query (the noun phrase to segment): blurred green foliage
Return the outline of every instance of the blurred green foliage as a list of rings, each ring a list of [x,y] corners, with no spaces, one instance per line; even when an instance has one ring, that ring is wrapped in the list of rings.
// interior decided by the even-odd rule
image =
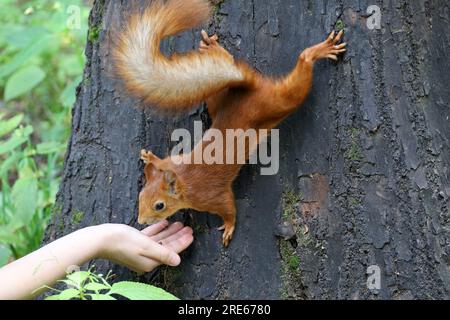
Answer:
[[[0,267],[12,259],[16,259],[38,248],[42,240],[54,204],[66,146],[70,131],[70,120],[71,108],[75,101],[75,92],[77,85],[81,82],[84,63],[84,50],[87,37],[87,21],[89,8],[83,0],[41,0],[37,1],[1,0],[0,5],[0,250]]]

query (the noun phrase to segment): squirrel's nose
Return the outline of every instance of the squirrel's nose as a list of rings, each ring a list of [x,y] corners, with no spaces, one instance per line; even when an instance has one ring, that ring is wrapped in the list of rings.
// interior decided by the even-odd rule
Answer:
[[[138,218],[138,223],[142,225],[145,224],[145,218],[144,218],[140,216]]]

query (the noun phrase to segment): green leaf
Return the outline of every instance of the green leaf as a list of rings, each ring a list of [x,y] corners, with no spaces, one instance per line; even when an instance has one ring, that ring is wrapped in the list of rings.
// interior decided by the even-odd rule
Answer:
[[[81,76],[74,81],[68,84],[66,88],[64,89],[59,98],[60,102],[66,107],[72,107],[76,100],[76,89],[82,80]]]
[[[18,242],[19,240],[17,236],[14,231],[15,230],[8,225],[6,226],[0,226],[0,242],[2,242],[4,244],[13,244]]]
[[[32,66],[21,69],[13,74],[8,80],[5,87],[5,92],[4,97],[5,101],[9,101],[22,95],[30,91],[37,85],[45,78],[46,74],[41,68],[35,66]]]
[[[71,55],[67,55],[63,56],[63,59],[59,61],[59,68],[63,71],[64,71],[66,75],[72,77],[76,76],[78,77],[82,72],[84,66],[84,62],[82,58],[82,57],[79,56],[74,54],[69,54]]]
[[[55,39],[51,36],[47,36],[42,38],[35,42],[27,48],[21,51],[14,56],[10,62],[0,67],[0,78],[2,78],[9,75],[15,71],[26,63],[32,58],[38,56],[45,49],[49,46],[50,41]]]
[[[19,114],[14,117],[8,120],[0,122],[0,137],[2,137],[11,132],[19,126],[23,119],[24,115],[23,114]]]
[[[40,43],[41,39],[45,39],[46,36],[49,36],[49,31],[41,25],[34,26],[26,25],[11,24],[7,24],[1,27],[4,29],[0,31],[0,36],[2,36],[6,42],[9,48],[14,49],[27,49],[30,45]]]
[[[6,142],[2,143],[0,143],[0,155],[6,153],[7,153],[13,150],[22,144],[28,141],[29,136],[33,133],[33,128],[30,126],[26,126],[28,127],[16,129],[13,135]]]
[[[109,295],[105,294],[89,294],[86,296],[90,296],[92,300],[116,300],[115,298]]]
[[[0,268],[8,263],[9,260],[12,254],[10,250],[6,245],[0,244]]]
[[[31,176],[26,176],[18,179],[15,183],[12,190],[12,197],[15,209],[15,214],[12,223],[14,227],[18,228],[25,225],[29,224],[33,217],[36,211],[38,203],[38,182],[36,178]]]
[[[77,298],[79,301],[80,297],[80,293],[79,290],[74,289],[70,288],[65,290],[60,293],[59,294],[59,299],[57,300],[71,300]]]
[[[179,300],[176,297],[160,288],[155,287],[150,285],[136,282],[123,281],[113,284],[110,294],[115,294],[123,296],[131,300]]]
[[[112,288],[110,287],[105,285],[105,284],[93,282],[91,282],[84,286],[85,291],[86,290],[93,291],[97,292],[103,290],[108,290]]]
[[[77,287],[78,288],[80,288],[83,284],[90,276],[90,272],[86,271],[77,271],[79,272],[74,272],[66,276],[67,280],[68,280],[73,283],[73,285]]]
[[[16,137],[11,137],[10,139],[3,143],[0,143],[0,154],[4,154],[9,152],[13,150],[24,143],[27,142],[28,138],[29,137],[20,137],[14,136]]]
[[[65,149],[65,145],[57,142],[45,142],[47,143],[42,143],[37,145],[36,150],[37,154],[42,155],[44,155],[56,153],[63,151]]]
[[[21,152],[15,152],[5,160],[0,166],[0,177],[7,173],[10,170],[18,163],[23,156],[23,153]]]

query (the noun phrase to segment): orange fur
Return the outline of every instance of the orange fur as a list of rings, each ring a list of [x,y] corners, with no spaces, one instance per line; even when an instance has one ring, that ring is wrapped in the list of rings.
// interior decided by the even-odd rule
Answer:
[[[167,83],[168,79],[162,78],[158,85],[165,89],[154,88],[150,90],[146,83],[153,75],[149,74],[143,75],[131,67],[129,59],[138,54],[128,47],[138,48],[133,43],[138,36],[136,31],[145,21],[155,19],[161,27],[155,29],[155,44],[163,36],[177,32],[203,21],[208,11],[206,1],[198,0],[170,0],[166,6],[158,2],[142,15],[134,16],[121,38],[121,43],[115,54],[121,74],[131,92],[163,107],[181,111],[203,99],[207,102],[213,128],[220,130],[225,136],[225,129],[272,129],[298,108],[309,93],[312,83],[314,62],[320,59],[329,58],[336,60],[338,55],[345,50],[345,44],[337,45],[342,36],[333,32],[326,41],[303,51],[294,70],[283,79],[275,80],[259,75],[244,63],[235,63],[230,54],[218,44],[216,36],[210,37],[204,34],[199,52],[194,52],[187,55],[166,60],[159,54],[159,47],[154,46],[150,58],[161,61],[159,68],[167,68],[176,70],[176,76],[180,78],[177,85],[181,87],[185,78],[193,78],[194,90],[188,94],[179,89],[174,89]],[[146,184],[140,194],[139,209],[139,223],[148,223],[169,217],[181,209],[190,208],[203,212],[209,212],[221,216],[224,221],[223,244],[228,245],[233,235],[236,219],[236,211],[232,183],[242,167],[238,164],[176,164],[171,157],[160,159],[151,153],[143,150],[141,156],[145,163]],[[231,70],[238,70],[243,75],[238,79],[229,78],[225,80],[213,72],[216,63]],[[192,153],[184,156],[191,157],[199,149],[197,145]],[[204,147],[211,142],[204,140],[200,143]],[[161,210],[155,210],[162,202],[165,207]],[[160,94],[169,87],[164,96]],[[154,37],[147,33],[146,37]]]

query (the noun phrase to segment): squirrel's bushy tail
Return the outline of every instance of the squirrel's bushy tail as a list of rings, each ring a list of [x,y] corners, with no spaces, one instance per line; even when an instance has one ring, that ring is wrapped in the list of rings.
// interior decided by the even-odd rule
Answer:
[[[171,0],[167,1],[157,0],[141,14],[133,15],[122,32],[118,36],[118,41],[113,53],[117,71],[124,81],[126,87],[129,91],[149,104],[155,105],[167,111],[176,112],[187,111],[210,95],[223,89],[232,83],[242,81],[244,76],[232,57],[218,50],[204,53],[194,52],[182,55],[177,55],[167,58],[160,51],[160,43],[163,38],[197,26],[209,19],[211,12],[211,6],[207,0]]]

